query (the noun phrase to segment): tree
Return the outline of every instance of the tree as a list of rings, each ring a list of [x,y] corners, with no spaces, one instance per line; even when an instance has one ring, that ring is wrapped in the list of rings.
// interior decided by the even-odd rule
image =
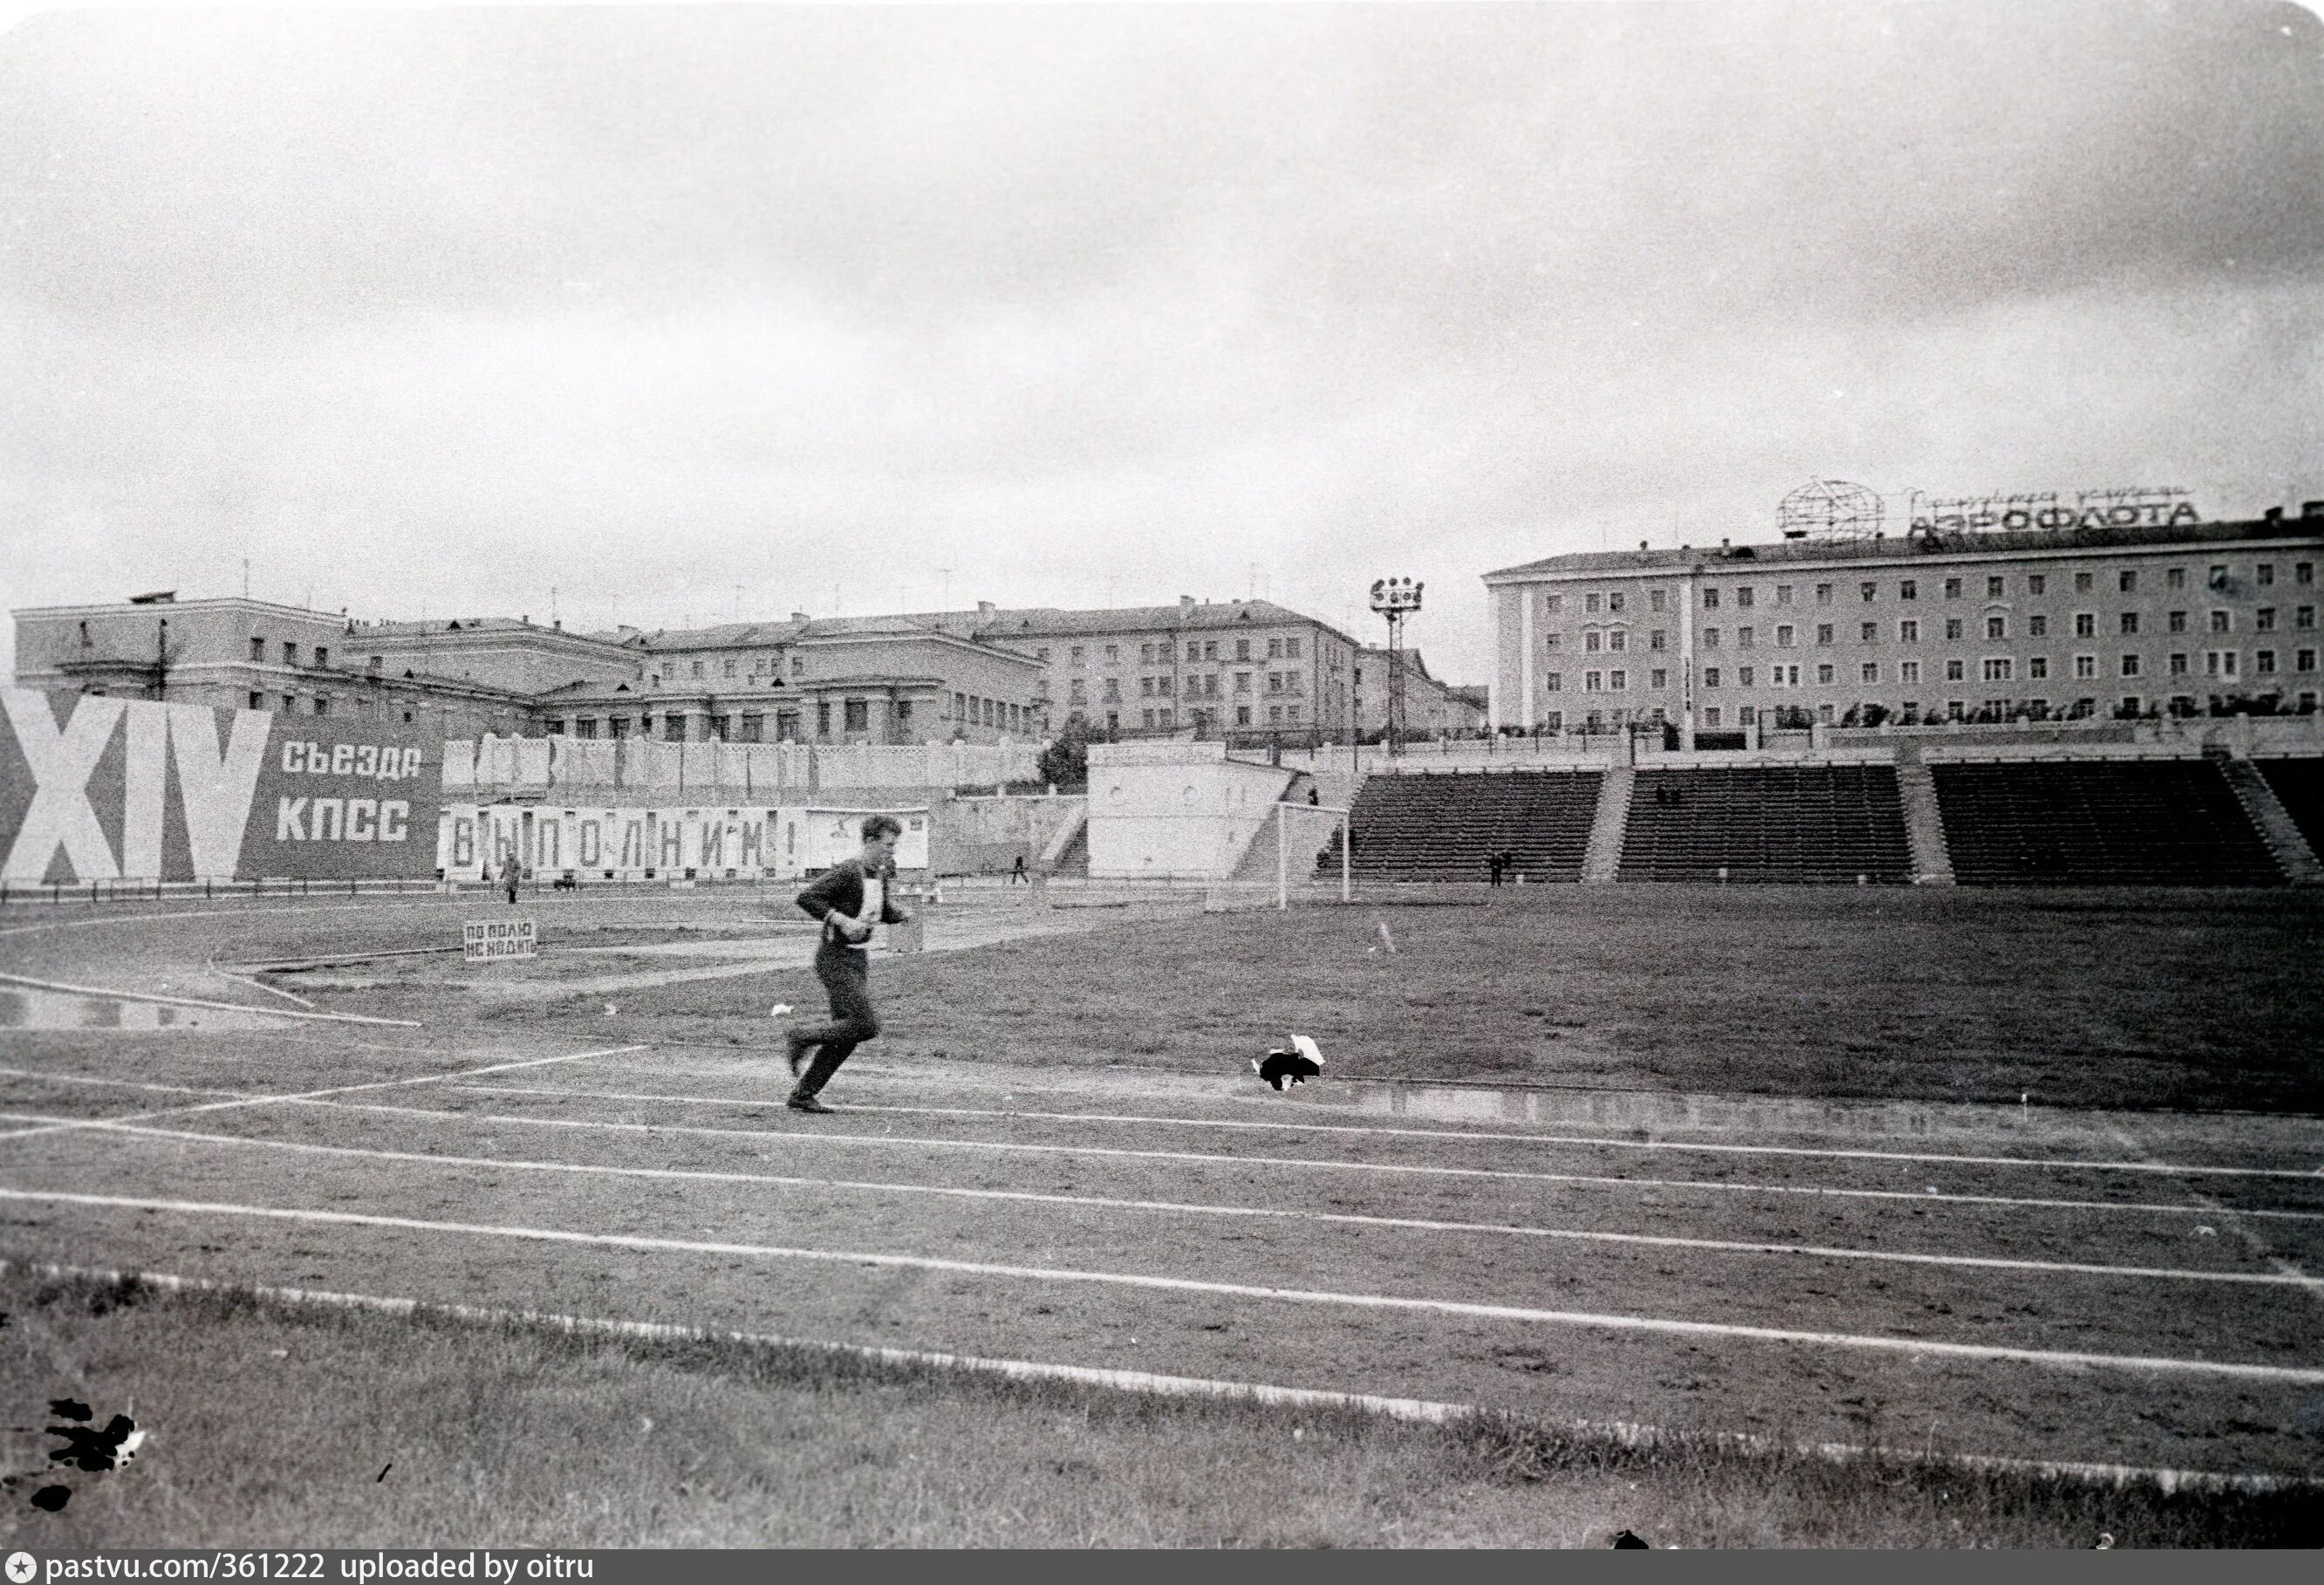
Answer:
[[[1041,779],[1062,791],[1084,791],[1087,785],[1087,757],[1090,742],[1104,740],[1082,717],[1073,716],[1045,749],[1038,763]]]

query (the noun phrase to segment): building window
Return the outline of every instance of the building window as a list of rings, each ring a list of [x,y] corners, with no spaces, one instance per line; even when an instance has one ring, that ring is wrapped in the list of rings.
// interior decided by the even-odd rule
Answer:
[[[1659,652],[1666,650],[1666,630],[1655,629],[1649,631],[1649,650]]]
[[[265,657],[265,640],[262,637],[253,637],[249,640],[250,658],[252,662],[263,664]]]
[[[2237,650],[2211,650],[2206,652],[2206,675],[2214,677],[2234,678],[2237,676]]]
[[[2140,676],[2140,657],[2135,653],[2126,652],[2121,657],[2120,676],[2127,677]]]
[[[2314,672],[2317,668],[2317,650],[2313,649],[2300,649],[2295,653],[2295,670],[2303,673]]]
[[[1816,641],[1819,646],[1831,646],[1834,641],[1834,628],[1832,623],[1819,623],[1816,630]]]
[[[1943,594],[1945,599],[1955,599],[1960,597],[1962,590],[1962,579],[1957,576],[1943,579]]]
[[[1860,598],[1865,603],[1874,603],[1877,598],[1877,582],[1872,580],[1864,580],[1859,585]]]
[[[1249,726],[1251,723],[1251,708],[1247,705],[1236,706],[1235,714],[1236,724],[1240,726]],[[1147,712],[1148,724],[1151,724],[1151,712]]]
[[[2302,561],[2294,565],[2294,583],[2299,585],[2311,585],[2314,582],[2314,563]]]
[[[1719,608],[1719,591],[1713,587],[1705,587],[1702,591],[1702,607],[1706,610],[1715,610]]]
[[[2002,599],[2006,594],[2006,578],[2001,576],[1988,576],[1987,579],[1987,598],[1991,599]]]
[[[1649,611],[1655,613],[1662,613],[1665,611],[1665,591],[1660,588],[1648,590]]]
[[[577,717],[573,723],[573,735],[577,739],[596,739],[598,723],[595,717]]]
[[[2273,607],[2261,607],[2256,610],[2255,615],[2255,631],[2264,632],[2275,631],[2276,620],[2276,610]]]
[[[2094,655],[2085,654],[2079,654],[2074,657],[2074,676],[2078,678],[2089,678],[2096,677],[2096,660]]]
[[[2218,591],[2224,590],[2229,582],[2228,567],[2224,564],[2213,564],[2209,567],[2208,585],[2211,590]]]
[[[2276,652],[2273,650],[2259,650],[2255,653],[2255,670],[2259,673],[2273,673],[2276,669]]]
[[[721,714],[708,717],[706,723],[708,740],[722,742],[730,741],[732,734],[732,718],[728,715]]]
[[[2074,635],[2078,638],[2095,637],[2095,613],[2084,612],[2074,613]]]
[[[1879,666],[1877,662],[1863,662],[1859,668],[1859,679],[1862,684],[1876,685],[1879,680]]]
[[[1620,591],[1614,591],[1608,594],[1608,609],[1609,613],[1621,613],[1625,607],[1625,593]],[[1292,652],[1296,658],[1296,650]]]
[[[1715,728],[1720,726],[1721,711],[1720,706],[1707,706],[1703,712],[1705,727]]]
[[[1829,685],[1835,681],[1835,667],[1830,663],[1819,663],[1816,669],[1818,685]]]
[[[1962,620],[1958,618],[1946,619],[1945,627],[1945,637],[1948,641],[1960,641],[1964,635]]]
[[[2138,613],[2135,612],[2125,612],[2120,614],[2120,632],[2126,636],[2135,635],[2139,630]]]
[[[1737,679],[1737,686],[1746,687],[1754,686],[1754,668],[1748,666],[1738,668]]]
[[[1268,640],[1267,659],[1282,659],[1282,640],[1279,637]]]
[[[2091,591],[2094,585],[2094,575],[2088,571],[2078,571],[2074,576],[2074,590],[2078,593],[2086,593]]]
[[[1738,721],[1741,725],[1749,726],[1756,723],[1757,714],[1756,707],[1751,705],[1743,705],[1738,712]]]
[[[1667,687],[1667,671],[1663,668],[1653,668],[1650,674],[1650,686],[1653,689],[1660,690]]]
[[[671,742],[684,742],[687,736],[687,717],[681,714],[669,714],[665,716],[665,739]]]
[[[1563,684],[1562,673],[1556,672],[1546,673],[1545,688],[1547,692],[1561,692]]]
[[[1903,642],[1918,642],[1920,636],[1920,625],[1917,620],[1904,620],[1899,622],[1899,640]]]
[[[2172,590],[2183,589],[2186,585],[2186,569],[2182,567],[2172,567],[2166,570],[2166,587]]]
[[[1702,671],[1703,686],[1707,688],[1715,688],[1720,686],[1720,672],[1719,667],[1707,667]]]
[[[2316,613],[2315,607],[2311,605],[2301,605],[2295,609],[2295,628],[2304,631],[2313,629],[2316,624]]]
[[[1752,648],[1754,643],[1755,631],[1753,627],[1748,625],[1739,627],[1737,631],[1737,648]]]
[[[2137,586],[2137,575],[2135,569],[2124,568],[2118,572],[2118,588],[2121,593],[2135,593]]]
[[[2168,659],[2168,668],[2169,675],[2176,677],[2188,675],[2190,670],[2190,656],[2183,652],[2172,652]]]
[[[1720,630],[1714,626],[1702,629],[1704,648],[1719,648],[1720,640]]]
[[[1777,585],[1775,591],[1776,602],[1777,605],[1788,605],[1792,604],[1794,589],[1793,585]]]
[[[2029,595],[2037,596],[2044,594],[2046,591],[2046,576],[2042,574],[2034,574],[2027,576],[2027,588]]]
[[[2273,563],[2259,563],[2255,566],[2255,583],[2261,586],[2272,586],[2274,582],[2274,567]]]
[[[1615,652],[1626,651],[1627,630],[1616,629],[1609,631],[1608,637],[1608,649]]]
[[[2136,716],[2141,714],[2142,706],[2141,696],[2123,696],[2120,704],[2120,714],[2126,717]]]
[[[298,646],[294,641],[286,640],[281,643],[281,663],[285,666],[295,666],[297,662]]]
[[[1918,683],[1921,679],[1921,663],[1917,660],[1904,660],[1900,663],[1900,680],[1904,683]]]
[[[1246,671],[1240,671],[1234,674],[1233,684],[1233,691],[1238,694],[1248,694],[1251,691],[1252,673]],[[1360,682],[1360,671],[1357,680]]]
[[[1958,659],[1951,659],[1945,662],[1946,670],[1945,677],[1948,681],[1965,680],[1965,662]]]
[[[1599,652],[1602,646],[1602,634],[1598,629],[1591,629],[1584,632],[1584,647],[1586,652]]]
[[[2028,659],[2027,677],[2031,680],[2043,680],[2048,677],[2047,657],[2033,657]]]
[[[1986,636],[1988,640],[2005,640],[2006,636],[2006,620],[2004,616],[1987,616],[1986,625]]]
[[[2214,609],[2209,612],[2209,631],[2215,633],[2223,633],[2231,631],[2231,613],[2227,610]]]
[[[1832,603],[1833,586],[1831,583],[1821,583],[1815,585],[1815,601],[1820,605],[1828,605]]]
[[[1754,604],[1755,590],[1752,586],[1745,585],[1735,589],[1735,601],[1738,608],[1750,609]]]
[[[1782,648],[1794,647],[1794,628],[1790,624],[1779,624],[1775,631],[1775,642],[1777,647]]]
[[[1627,670],[1614,669],[1609,675],[1609,691],[1625,691],[1627,687]]]
[[[1595,591],[1584,594],[1584,613],[1597,613],[1600,609],[1600,594]]]
[[[324,668],[327,667],[329,651],[327,647],[318,645],[314,650],[313,666],[318,668]]]
[[[705,677],[705,663],[699,659],[690,661],[690,676],[695,678],[699,678]]]
[[[1899,598],[1903,600],[1917,600],[1917,579],[1908,579],[1900,580],[1899,590]]]
[[[1599,670],[1587,670],[1584,675],[1584,692],[1601,692],[1603,682],[1603,673]]]
[[[264,696],[262,691],[253,690],[248,693],[247,708],[255,711],[264,709]]]
[[[2034,613],[2028,617],[2027,630],[2029,636],[2036,638],[2045,637],[2047,633],[2047,615],[2041,613]]]
[[[2010,680],[2012,673],[2012,660],[2007,658],[1986,658],[1983,662],[1982,670],[1983,679],[1988,682]]]

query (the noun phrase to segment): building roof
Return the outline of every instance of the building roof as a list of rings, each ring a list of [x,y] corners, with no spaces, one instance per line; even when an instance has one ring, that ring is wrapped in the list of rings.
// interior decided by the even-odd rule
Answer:
[[[1355,641],[1326,622],[1268,601],[1254,599],[1102,608],[996,608],[922,613],[908,619],[940,625],[948,631],[967,631],[986,640],[1088,636],[1129,631],[1173,631],[1243,630],[1254,626],[1310,625],[1324,629],[1351,644]]]
[[[1904,534],[1863,539],[1805,539],[1741,545],[1579,553],[1552,557],[1484,574],[1485,582],[1517,581],[1534,575],[1638,572],[1642,570],[1726,567],[1886,560],[1910,563],[1931,558],[2126,548],[2214,545],[2247,539],[2324,539],[2324,518],[2304,517],[2167,525]]]
[[[1429,682],[1440,682],[1429,671],[1418,649],[1405,649],[1400,651],[1404,667]],[[1384,646],[1360,646],[1358,659],[1377,658],[1384,662],[1390,653]]]

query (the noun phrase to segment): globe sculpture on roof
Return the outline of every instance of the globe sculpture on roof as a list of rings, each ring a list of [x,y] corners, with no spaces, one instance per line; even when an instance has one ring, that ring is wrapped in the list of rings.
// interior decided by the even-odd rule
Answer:
[[[1879,494],[1860,484],[1837,480],[1816,480],[1786,494],[1779,507],[1779,527],[1785,538],[1813,537],[1847,539],[1870,538],[1881,530],[1885,513]]]

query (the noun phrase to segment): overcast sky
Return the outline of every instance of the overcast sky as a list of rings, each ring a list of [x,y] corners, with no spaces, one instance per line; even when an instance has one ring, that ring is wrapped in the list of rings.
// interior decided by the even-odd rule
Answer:
[[[366,615],[558,614],[580,628],[998,604],[1078,605],[1264,594],[1379,640],[1362,591],[1387,573],[1428,583],[1413,636],[1441,677],[1487,680],[1484,571],[1559,551],[1772,536],[1779,498],[1813,477],[1849,478],[1894,496],[2175,484],[2218,516],[2324,493],[2324,24],[2294,5],[2150,1],[1767,5],[631,8],[33,14],[0,37],[0,594],[6,606],[240,591]]]

